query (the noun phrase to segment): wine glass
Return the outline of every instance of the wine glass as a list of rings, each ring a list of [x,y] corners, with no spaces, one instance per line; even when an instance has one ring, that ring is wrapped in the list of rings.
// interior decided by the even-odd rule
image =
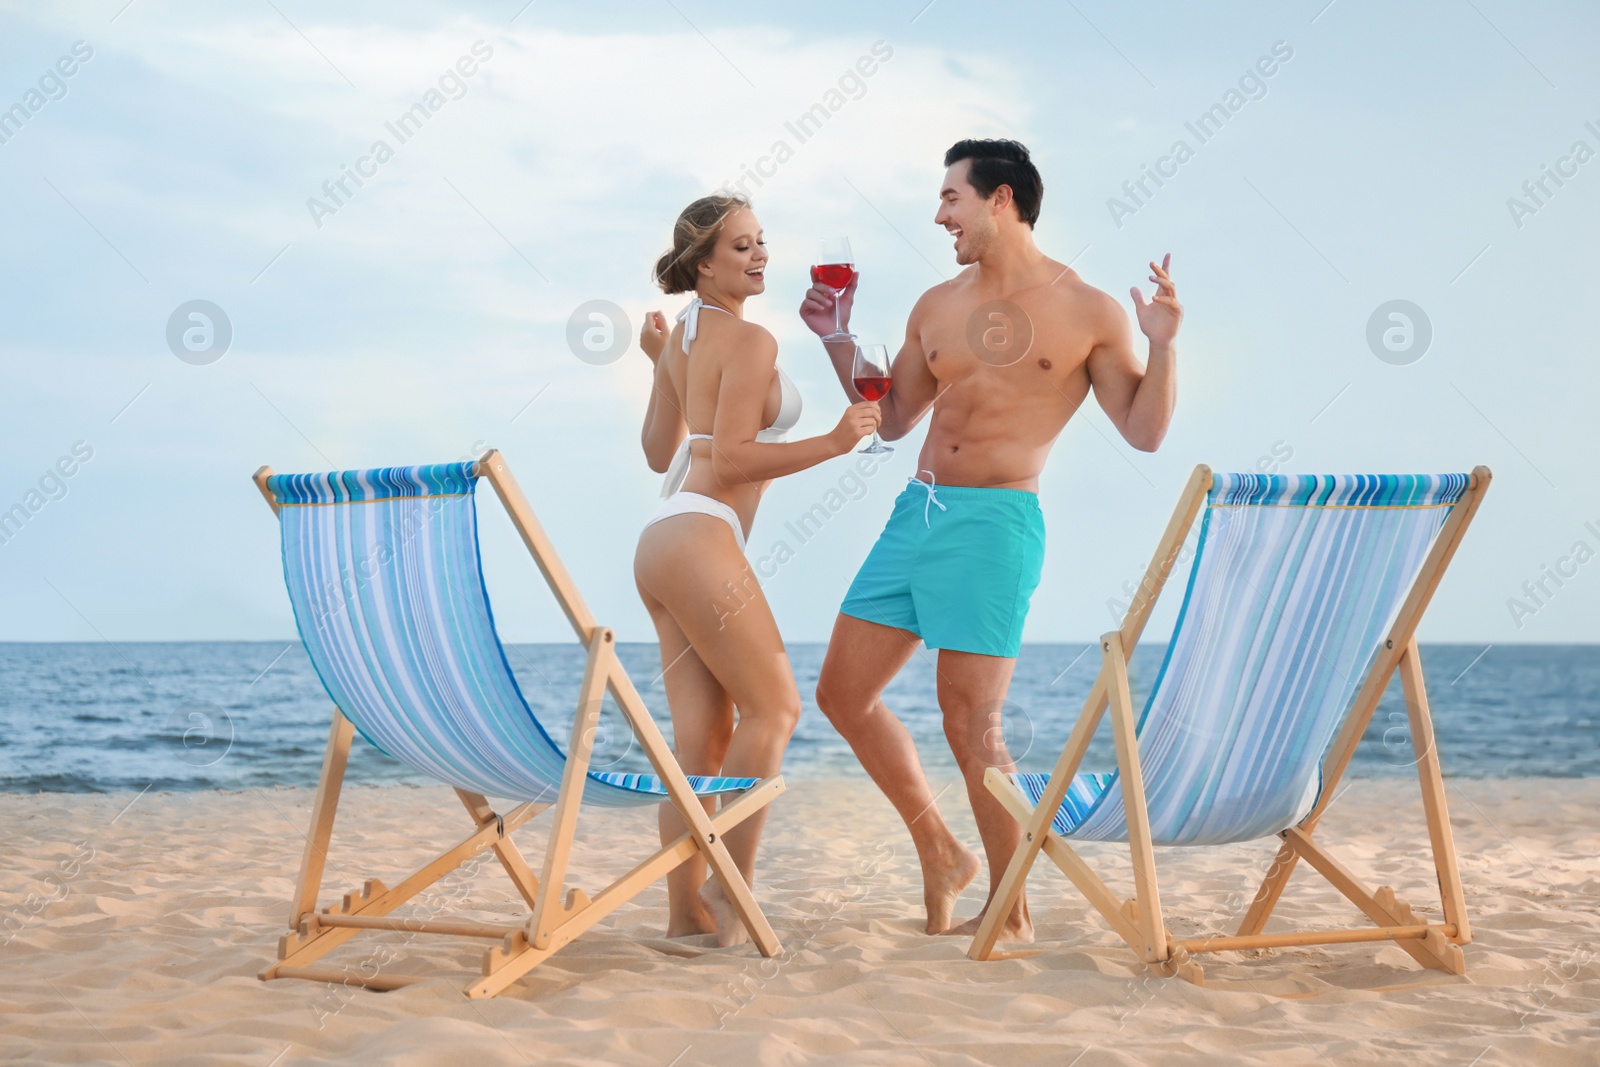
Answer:
[[[884,344],[856,345],[853,363],[852,375],[854,388],[864,400],[879,401],[890,392],[892,381],[887,348]],[[883,443],[875,429],[870,443],[867,447],[857,450],[862,454],[886,454],[895,450]]]
[[[855,335],[844,330],[840,322],[840,298],[857,275],[848,238],[838,237],[820,241],[815,265],[811,269],[812,282],[825,284],[835,292],[835,330],[822,338],[825,341],[855,340]]]

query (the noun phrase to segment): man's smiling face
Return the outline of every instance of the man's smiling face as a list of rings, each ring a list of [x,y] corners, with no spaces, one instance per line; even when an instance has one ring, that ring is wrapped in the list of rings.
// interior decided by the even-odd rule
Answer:
[[[940,196],[940,206],[934,221],[953,236],[957,264],[968,265],[977,262],[984,249],[997,231],[992,200],[981,197],[968,181],[971,161],[964,158],[949,166],[943,181]]]

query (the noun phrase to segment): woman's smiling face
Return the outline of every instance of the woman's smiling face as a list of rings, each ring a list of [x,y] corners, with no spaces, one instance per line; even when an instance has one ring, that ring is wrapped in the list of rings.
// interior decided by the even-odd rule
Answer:
[[[764,272],[768,258],[762,229],[752,210],[743,207],[725,218],[711,255],[698,265],[702,292],[711,282],[711,288],[738,299],[762,293],[765,286]]]

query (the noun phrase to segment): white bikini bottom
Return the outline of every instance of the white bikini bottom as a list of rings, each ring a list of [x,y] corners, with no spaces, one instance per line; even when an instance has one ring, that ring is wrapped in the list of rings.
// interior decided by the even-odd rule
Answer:
[[[746,549],[745,537],[737,513],[727,504],[709,496],[681,490],[666,498],[645,524],[645,528],[667,518],[684,514],[705,514],[724,520],[732,530],[741,553]]]

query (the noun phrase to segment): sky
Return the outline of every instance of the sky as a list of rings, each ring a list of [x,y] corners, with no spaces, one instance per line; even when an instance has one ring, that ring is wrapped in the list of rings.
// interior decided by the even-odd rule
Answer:
[[[945,148],[963,136],[1013,136],[1030,146],[1046,185],[1037,243],[1128,307],[1150,261],[1168,252],[1186,314],[1178,345],[1178,412],[1159,452],[1133,451],[1091,403],[1062,432],[1040,482],[1049,546],[1025,641],[1088,641],[1117,623],[1113,604],[1142,572],[1192,466],[1305,473],[1494,470],[1493,485],[1422,626],[1423,641],[1490,643],[1600,641],[1600,507],[1593,244],[1600,227],[1600,10],[1576,3],[1071,3],[712,4],[703,0],[434,4],[103,1],[0,5],[0,110],[0,178],[6,254],[0,258],[0,513],[21,505],[27,517],[0,528],[0,641],[292,639],[273,518],[248,479],[259,465],[292,472],[459,460],[489,444],[502,450],[596,616],[628,642],[654,639],[632,581],[632,548],[660,487],[637,444],[650,368],[636,346],[607,363],[568,339],[592,300],[620,307],[626,337],[649,310],[678,311],[648,275],[685,203],[743,175],[769,242],[768,290],[746,312],[771,330],[807,404],[795,438],[828,432],[846,404],[822,351],[796,314],[818,237],[848,234],[862,272],[855,332],[896,347],[916,296],[956,272],[948,236],[933,224]],[[924,423],[855,491],[850,457],[781,480],[767,493],[749,543],[757,564],[785,541],[793,557],[761,571],[781,630],[791,642],[825,640],[844,592],[915,463]],[[486,567],[503,637],[513,641],[568,640],[570,632],[491,494],[481,500]],[[788,526],[842,485],[847,499],[803,544]],[[1164,635],[1179,597],[1167,596],[1149,630]],[[796,120],[820,103],[829,117],[802,132]],[[390,131],[420,101],[427,121]]]

